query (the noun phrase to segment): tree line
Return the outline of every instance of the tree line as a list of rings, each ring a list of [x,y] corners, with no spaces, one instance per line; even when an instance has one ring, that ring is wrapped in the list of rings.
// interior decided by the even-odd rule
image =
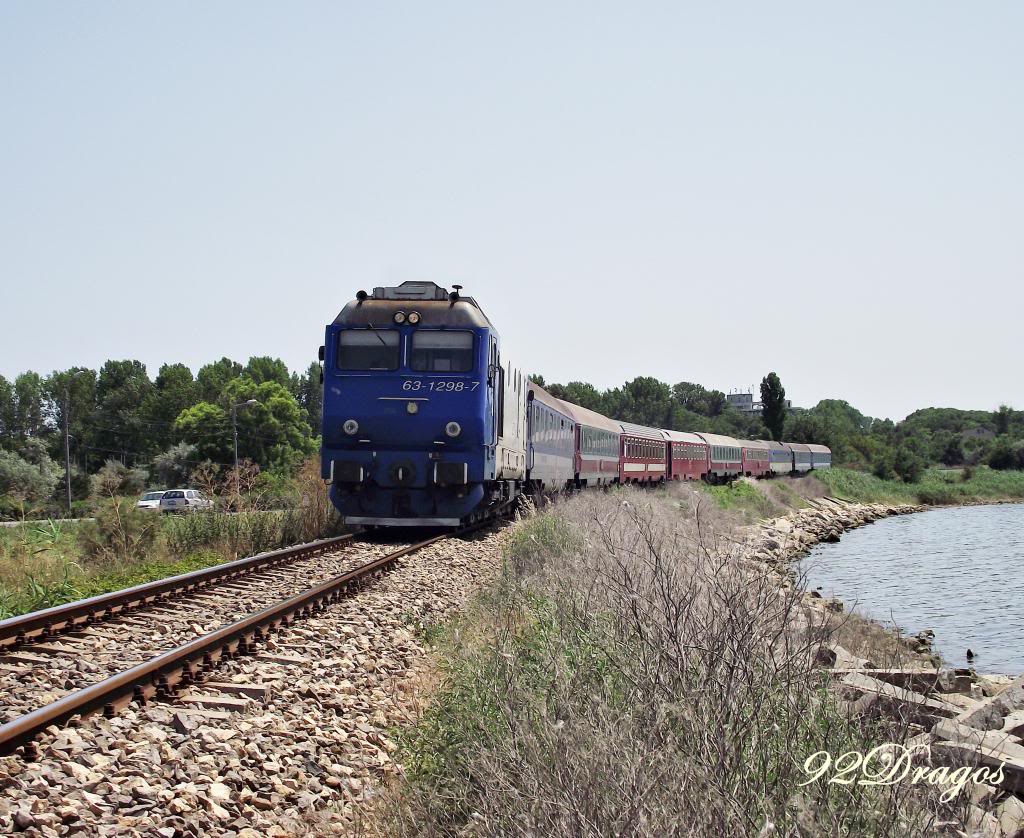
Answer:
[[[154,379],[138,360],[109,360],[98,370],[80,367],[56,371],[47,376],[31,371],[20,374],[11,382],[0,375],[0,512],[56,503],[63,495],[65,427],[72,461],[72,496],[80,500],[90,495],[91,478],[107,465],[116,463],[134,486],[167,488],[188,481],[196,469],[229,470],[234,464],[232,406],[236,406],[239,458],[271,475],[289,476],[303,459],[317,451],[322,398],[319,364],[313,362],[303,374],[290,372],[282,360],[266,356],[250,358],[246,365],[226,357],[201,367],[196,375],[182,363],[163,364]]]
[[[0,375],[0,515],[24,514],[27,506],[41,512],[59,510],[64,496],[64,432],[67,427],[74,499],[82,501],[92,493],[99,472],[104,485],[119,479],[125,492],[223,480],[234,464],[232,406],[237,420],[239,457],[245,466],[231,478],[251,485],[255,473],[264,481],[290,478],[301,461],[318,450],[322,401],[320,366],[314,362],[302,374],[291,372],[282,360],[260,355],[242,363],[226,358],[202,366],[196,375],[184,363],[164,363],[153,379],[138,360],[109,360],[98,370],[76,367],[44,376],[30,370],[9,381]],[[927,407],[899,423],[867,417],[843,400],[824,400],[808,410],[787,409],[781,379],[772,371],[762,379],[760,396],[765,408],[761,415],[737,411],[722,392],[688,381],[672,385],[645,375],[603,391],[584,381],[547,384],[541,375],[531,377],[555,396],[627,422],[682,431],[710,432],[741,438],[769,438],[829,445],[836,463],[914,482],[928,465],[940,463],[949,466],[987,464],[997,469],[1024,468],[1024,412],[1004,406],[993,412]]]

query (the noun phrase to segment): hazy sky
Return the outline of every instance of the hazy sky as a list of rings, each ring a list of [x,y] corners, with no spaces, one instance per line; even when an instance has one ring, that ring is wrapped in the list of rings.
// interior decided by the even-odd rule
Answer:
[[[524,369],[560,381],[580,378],[605,388],[642,374],[723,389],[749,386],[773,368],[798,406],[838,396],[869,414],[897,418],[929,404],[991,410],[1004,401],[1024,409],[1021,323],[1024,316],[1024,4],[1014,2],[598,3],[43,2],[5,0],[0,12],[0,374],[100,364],[107,358],[139,358],[155,376],[160,363],[271,354],[300,369],[315,359],[324,328],[356,290],[415,278],[461,284],[480,301]]]

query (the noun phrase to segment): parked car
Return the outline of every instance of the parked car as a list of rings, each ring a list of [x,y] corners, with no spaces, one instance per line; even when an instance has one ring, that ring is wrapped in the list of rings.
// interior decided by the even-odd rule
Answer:
[[[137,508],[142,509],[152,509],[159,510],[160,506],[160,501],[165,493],[164,491],[151,491],[144,494],[137,503]]]
[[[213,508],[213,502],[202,495],[200,491],[192,489],[176,489],[165,491],[160,500],[160,512],[186,512]]]

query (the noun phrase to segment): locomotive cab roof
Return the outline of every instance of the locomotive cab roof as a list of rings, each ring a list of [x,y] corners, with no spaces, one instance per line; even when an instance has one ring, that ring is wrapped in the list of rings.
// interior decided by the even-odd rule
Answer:
[[[334,320],[334,324],[355,328],[366,327],[383,328],[392,326],[394,316],[397,311],[418,312],[420,316],[419,326],[428,328],[488,328],[493,331],[494,327],[473,297],[460,295],[457,285],[453,293],[433,282],[415,281],[405,281],[396,287],[374,287],[372,295],[360,291],[356,299],[348,303]]]

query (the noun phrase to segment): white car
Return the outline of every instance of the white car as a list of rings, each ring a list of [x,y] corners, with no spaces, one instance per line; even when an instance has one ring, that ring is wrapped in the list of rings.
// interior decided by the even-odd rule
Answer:
[[[160,501],[165,493],[164,491],[152,491],[144,494],[137,503],[137,508],[142,509],[154,509],[158,510],[160,507]]]
[[[159,503],[160,512],[184,512],[211,509],[213,508],[213,502],[205,497],[198,490],[190,489],[172,489],[164,492]]]

